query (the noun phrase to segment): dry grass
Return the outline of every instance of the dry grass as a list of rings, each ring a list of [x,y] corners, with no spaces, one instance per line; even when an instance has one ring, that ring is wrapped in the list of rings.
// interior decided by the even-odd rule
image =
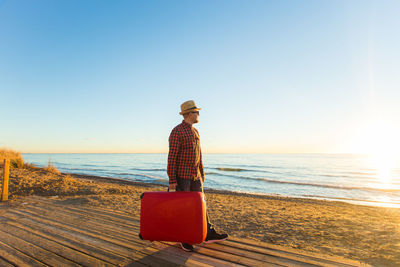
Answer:
[[[49,159],[48,166],[49,167],[45,168],[48,172],[55,174],[61,174],[61,172],[53,165],[52,165],[50,160]]]
[[[3,166],[3,163],[4,159],[9,159],[11,168],[23,168],[33,170],[35,170],[42,169],[37,167],[33,164],[25,163],[20,152],[17,152],[13,150],[5,148],[0,148],[0,166]],[[50,160],[49,161],[48,165],[46,168],[42,168],[48,172],[55,174],[61,174],[61,172],[52,164]]]
[[[0,161],[1,161],[0,165],[4,165],[3,164],[4,159],[9,159],[11,167],[18,168],[23,168],[24,164],[23,157],[22,159],[21,153],[17,152],[13,150],[4,148],[0,148]]]

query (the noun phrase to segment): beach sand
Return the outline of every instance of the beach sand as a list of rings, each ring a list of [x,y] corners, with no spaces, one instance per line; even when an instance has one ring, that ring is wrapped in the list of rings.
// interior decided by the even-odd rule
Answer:
[[[206,197],[209,215],[218,232],[227,232],[232,236],[257,240],[313,252],[339,256],[364,262],[376,266],[400,266],[400,209],[356,205],[340,202],[293,198],[274,196],[266,196],[211,190],[206,190]],[[10,175],[10,205],[17,205],[22,201],[29,201],[29,195],[50,196],[65,199],[80,205],[94,205],[127,212],[139,217],[140,211],[140,195],[147,191],[165,191],[166,187],[93,176],[56,174],[39,168],[12,169]]]

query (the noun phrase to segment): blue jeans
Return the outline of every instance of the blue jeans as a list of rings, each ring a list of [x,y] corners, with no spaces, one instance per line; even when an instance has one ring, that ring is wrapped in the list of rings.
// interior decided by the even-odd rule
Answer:
[[[187,179],[183,179],[177,178],[177,184],[176,191],[189,191],[200,192],[204,193],[203,188],[203,183],[201,179],[195,181],[193,180]],[[213,225],[210,223],[208,213],[206,210],[207,229],[207,233],[210,233],[213,229]]]

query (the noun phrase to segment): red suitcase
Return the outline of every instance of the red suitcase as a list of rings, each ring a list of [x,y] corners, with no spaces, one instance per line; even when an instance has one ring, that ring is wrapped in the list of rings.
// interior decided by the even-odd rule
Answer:
[[[200,244],[205,240],[207,232],[206,209],[205,201],[203,193],[199,192],[144,192],[141,197],[140,236],[143,240],[158,241],[163,241],[182,242],[190,244]]]

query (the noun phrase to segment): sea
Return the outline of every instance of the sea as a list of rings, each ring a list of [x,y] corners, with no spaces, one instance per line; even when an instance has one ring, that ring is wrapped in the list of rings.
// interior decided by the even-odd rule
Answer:
[[[400,164],[389,159],[382,158],[378,160],[365,155],[335,154],[203,154],[203,160],[206,178],[204,185],[205,190],[209,188],[223,190],[256,194],[318,199],[349,202],[356,204],[400,208]],[[164,185],[167,187],[168,182],[167,169],[167,154],[42,154],[24,153],[23,157],[25,161],[41,167],[48,165],[49,161],[63,173],[70,173],[91,175]],[[389,160],[392,164],[386,164]]]

